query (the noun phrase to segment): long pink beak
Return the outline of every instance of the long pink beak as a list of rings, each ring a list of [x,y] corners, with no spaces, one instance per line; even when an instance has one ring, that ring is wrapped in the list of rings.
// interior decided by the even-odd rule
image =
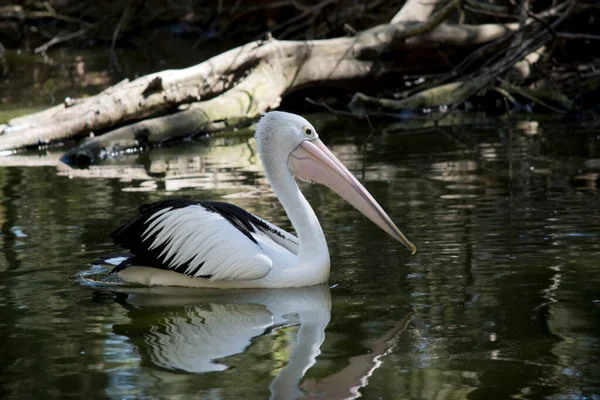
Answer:
[[[311,141],[305,140],[289,155],[288,166],[293,175],[304,181],[315,182],[326,185],[337,193],[382,229],[413,251],[413,255],[416,251],[416,246],[405,237],[377,202],[352,174],[329,150],[318,138]]]

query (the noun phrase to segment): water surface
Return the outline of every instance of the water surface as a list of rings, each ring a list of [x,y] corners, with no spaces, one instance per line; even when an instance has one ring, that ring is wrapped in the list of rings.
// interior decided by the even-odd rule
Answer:
[[[332,270],[329,285],[294,290],[213,291],[81,285],[75,274],[104,274],[108,269],[94,260],[120,250],[107,238],[111,230],[128,218],[139,204],[172,197],[230,201],[287,229],[292,229],[258,165],[252,138],[243,132],[229,138],[205,139],[112,160],[86,170],[72,170],[58,162],[59,153],[29,154],[0,158],[0,396],[4,398],[180,398],[249,399],[307,397],[334,399],[361,395],[368,399],[483,399],[500,398],[600,399],[600,132],[535,121],[498,122],[409,133],[399,126],[380,123],[368,143],[369,126],[353,120],[321,118],[317,126],[325,143],[358,176],[419,250],[414,256],[324,186],[301,185],[323,224],[331,252]]]

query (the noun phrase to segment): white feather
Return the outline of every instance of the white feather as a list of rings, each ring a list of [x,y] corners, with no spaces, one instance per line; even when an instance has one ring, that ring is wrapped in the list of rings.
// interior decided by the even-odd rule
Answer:
[[[297,238],[293,235],[285,231],[265,220],[259,217],[255,216],[255,217],[270,228],[270,230],[263,233],[269,237],[272,241],[281,246],[282,246],[294,254],[298,255],[299,247],[299,242]]]
[[[243,235],[240,231],[218,213],[209,211],[200,205],[191,205],[186,207],[157,212],[149,219],[150,223],[143,234],[143,240],[153,239],[149,249],[165,246],[159,258],[172,269],[185,264],[190,263],[185,273],[194,277],[210,275],[212,280],[251,280],[264,278],[272,268],[273,260],[265,254],[259,245]],[[266,235],[261,234],[261,243],[270,248],[269,253],[274,253],[273,245],[281,247]]]

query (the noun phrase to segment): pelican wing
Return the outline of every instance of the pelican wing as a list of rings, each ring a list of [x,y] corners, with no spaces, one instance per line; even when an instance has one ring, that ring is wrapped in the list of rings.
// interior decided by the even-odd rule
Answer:
[[[114,231],[111,236],[115,242],[132,252],[135,256],[116,267],[112,272],[117,272],[133,265],[146,266],[176,271],[191,277],[215,280],[250,280],[264,278],[272,268],[272,260],[261,250],[261,244],[266,240],[274,242],[292,252],[297,251],[297,240],[290,234],[238,207],[227,203],[213,202],[197,202],[186,200],[174,199],[157,202],[139,207],[139,214],[127,223]]]
[[[277,244],[283,247],[292,253],[296,255],[298,254],[299,246],[299,242],[297,238],[293,235],[271,223],[263,219],[252,214],[248,213],[255,219],[254,223],[258,230],[260,232],[264,234]]]

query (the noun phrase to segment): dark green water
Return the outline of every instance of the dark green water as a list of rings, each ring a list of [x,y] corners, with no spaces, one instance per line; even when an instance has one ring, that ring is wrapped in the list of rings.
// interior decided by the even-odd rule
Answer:
[[[106,268],[92,263],[99,257],[120,250],[107,239],[110,231],[129,216],[137,205],[173,196],[233,202],[290,230],[285,214],[270,191],[246,136],[192,143],[123,158],[81,172],[56,164],[57,154],[0,158],[0,370],[0,398],[172,398],[255,399],[303,396],[330,399],[361,395],[367,399],[502,399],[507,398],[600,399],[600,131],[580,131],[571,127],[522,121],[496,127],[482,126],[407,134],[381,125],[362,154],[369,128],[351,119],[320,128],[322,139],[365,184],[419,250],[414,257],[325,187],[301,186],[323,224],[331,252],[332,272],[328,286],[289,290],[205,292],[187,289],[158,290],[85,286],[74,277],[77,273],[102,273]]]

